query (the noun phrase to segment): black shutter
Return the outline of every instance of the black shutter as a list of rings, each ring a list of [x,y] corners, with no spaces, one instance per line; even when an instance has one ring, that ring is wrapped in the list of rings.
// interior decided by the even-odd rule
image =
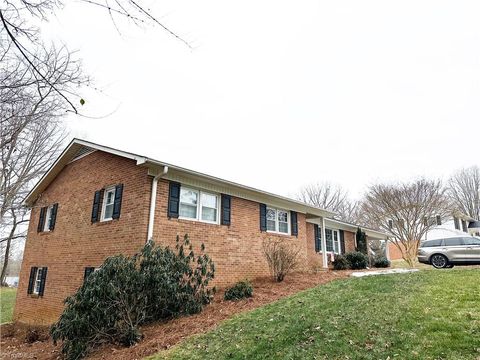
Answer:
[[[266,207],[267,208],[265,204],[259,204],[260,206],[260,230],[262,231],[266,231],[267,229],[266,211]]]
[[[91,273],[93,273],[95,268],[93,267],[85,267],[84,276],[84,281],[86,280]]]
[[[30,275],[29,280],[27,294],[32,294],[33,292],[34,285],[36,273],[38,268],[36,267],[31,267]]]
[[[339,230],[340,242],[340,254],[345,254],[345,245],[344,232],[343,230]]]
[[[120,216],[122,200],[123,190],[123,184],[118,184],[120,185],[116,185],[115,190],[114,205],[113,210],[112,219],[118,219]]]
[[[43,267],[42,270],[40,286],[38,295],[41,296],[43,296],[45,287],[47,272],[48,268],[47,267]]]
[[[436,221],[437,225],[442,225],[442,220],[440,215],[437,215],[436,217]]]
[[[320,251],[319,240],[318,242],[319,236],[319,226],[316,224],[314,224],[314,236],[315,248],[315,252],[319,252]]]
[[[231,197],[230,195],[222,194],[221,197],[221,224],[224,225],[228,225],[228,227],[231,223]]]
[[[94,195],[93,205],[91,218],[91,222],[94,223],[99,221],[100,217],[100,212],[104,189],[103,189],[96,191]]]
[[[51,213],[51,221],[49,225],[49,230],[52,231],[53,231],[55,227],[56,219],[58,208],[58,203],[56,203],[52,206]]]
[[[168,209],[167,213],[169,218],[178,218],[179,216],[180,191],[180,187],[181,187],[180,183],[174,182],[170,182],[169,185],[169,190]]]
[[[39,221],[37,229],[37,232],[41,232],[44,230],[45,218],[47,208],[46,207],[42,207],[40,210]]]
[[[296,236],[298,236],[298,225],[297,216],[297,212],[293,211],[291,211],[291,235]]]

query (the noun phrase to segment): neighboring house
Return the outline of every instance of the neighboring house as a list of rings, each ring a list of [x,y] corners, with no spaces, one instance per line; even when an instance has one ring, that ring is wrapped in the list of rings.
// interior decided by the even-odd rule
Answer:
[[[480,222],[466,215],[456,212],[447,219],[443,221],[438,217],[430,221],[434,221],[435,225],[432,229],[428,231],[421,241],[461,236],[470,235],[475,235],[480,236]],[[395,245],[390,242],[389,245],[389,249],[390,259],[394,260],[402,258],[401,253]]]
[[[269,270],[262,251],[262,240],[269,238],[284,239],[300,249],[301,270],[316,270],[327,267],[330,254],[354,250],[356,226],[331,219],[333,213],[287,198],[141,156],[80,140],[74,139],[29,194],[24,202],[32,209],[17,295],[14,319],[25,323],[46,324],[54,322],[62,311],[64,298],[74,293],[91,271],[100,266],[107,257],[120,253],[130,255],[137,253],[150,238],[161,245],[174,247],[177,235],[189,234],[196,250],[204,243],[216,266],[215,285],[223,286],[247,278],[269,276]],[[385,239],[385,234],[366,229],[369,239]]]

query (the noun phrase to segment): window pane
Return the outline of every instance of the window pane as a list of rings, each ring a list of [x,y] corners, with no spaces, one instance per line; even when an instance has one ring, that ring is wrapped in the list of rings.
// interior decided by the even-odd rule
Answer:
[[[338,236],[338,232],[336,231],[333,232],[334,238],[334,243],[333,241],[334,251],[335,253],[339,253],[340,252],[339,249]]]
[[[334,252],[333,243],[333,239],[332,230],[330,229],[325,229],[326,243],[326,251]]]
[[[216,222],[217,214],[216,216],[217,211],[215,208],[203,207],[202,210],[202,220],[214,222]]]
[[[276,231],[276,227],[275,223],[276,224],[274,220],[267,220],[267,230],[270,231]]]
[[[446,246],[459,246],[463,245],[463,239],[461,238],[447,238],[449,239],[445,239],[445,242]]]
[[[279,210],[278,211],[278,220],[282,222],[287,222],[288,218],[287,212]]]
[[[430,240],[425,242],[422,246],[423,247],[433,247],[442,246],[442,239],[438,239],[434,240]]]
[[[201,193],[201,202],[202,206],[206,206],[207,207],[216,209],[217,207],[217,196],[215,195],[205,193]]]
[[[276,215],[276,211],[275,209],[267,208],[266,216],[267,220],[273,220],[275,222]]]
[[[192,190],[183,188],[181,186],[180,202],[196,206],[198,201],[198,193]]]
[[[105,212],[104,217],[105,219],[109,219],[112,218],[113,212],[113,206],[114,208],[113,204],[110,204],[105,206]]]
[[[288,223],[284,222],[279,222],[279,232],[286,233],[288,233]]]
[[[197,206],[195,205],[183,204],[181,203],[179,207],[179,216],[182,217],[196,219],[197,217]]]
[[[114,200],[114,195],[115,191],[113,190],[109,190],[106,195],[106,204],[113,204]]]
[[[467,237],[469,238],[464,238],[464,244],[467,245],[480,245],[480,239],[479,239],[472,237]]]

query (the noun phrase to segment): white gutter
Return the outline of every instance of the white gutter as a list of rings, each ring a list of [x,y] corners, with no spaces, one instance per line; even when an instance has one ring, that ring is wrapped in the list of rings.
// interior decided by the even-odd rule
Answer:
[[[167,174],[169,169],[168,166],[164,166],[163,171],[159,174],[153,177],[152,181],[151,198],[150,203],[149,218],[147,234],[147,242],[153,240],[154,217],[155,215],[156,200],[157,188],[158,180]]]

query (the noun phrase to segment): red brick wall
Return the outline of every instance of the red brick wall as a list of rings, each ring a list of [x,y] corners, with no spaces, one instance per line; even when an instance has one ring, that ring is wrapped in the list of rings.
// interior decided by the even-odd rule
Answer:
[[[306,223],[304,214],[298,214],[298,237],[286,235],[279,235],[260,231],[260,224],[259,203],[235,197],[232,197],[231,210],[231,225],[227,226],[180,219],[168,219],[167,214],[168,188],[168,181],[160,180],[158,186],[154,233],[154,241],[165,245],[174,246],[177,234],[182,238],[184,234],[188,234],[194,245],[194,250],[198,251],[200,246],[203,242],[207,252],[212,258],[216,267],[215,280],[214,284],[222,286],[247,278],[248,279],[269,275],[268,266],[262,251],[263,240],[270,238],[284,239],[293,245],[301,248],[301,270],[307,269],[306,256],[307,239],[306,234]]]
[[[63,300],[74,292],[82,284],[85,266],[99,266],[106,257],[119,253],[133,254],[144,244],[146,237],[151,181],[147,175],[146,169],[138,167],[134,161],[97,151],[72,163],[68,164],[42,195],[32,210],[17,294],[14,318],[23,322],[41,324],[51,324],[58,316],[63,308]],[[94,192],[104,187],[120,183],[124,184],[122,207],[120,219],[106,222],[91,224],[91,215]],[[27,294],[30,270],[33,266],[48,267],[45,290],[43,298],[35,298]],[[37,233],[37,227],[40,207],[53,204],[59,203],[55,229],[50,233]]]

